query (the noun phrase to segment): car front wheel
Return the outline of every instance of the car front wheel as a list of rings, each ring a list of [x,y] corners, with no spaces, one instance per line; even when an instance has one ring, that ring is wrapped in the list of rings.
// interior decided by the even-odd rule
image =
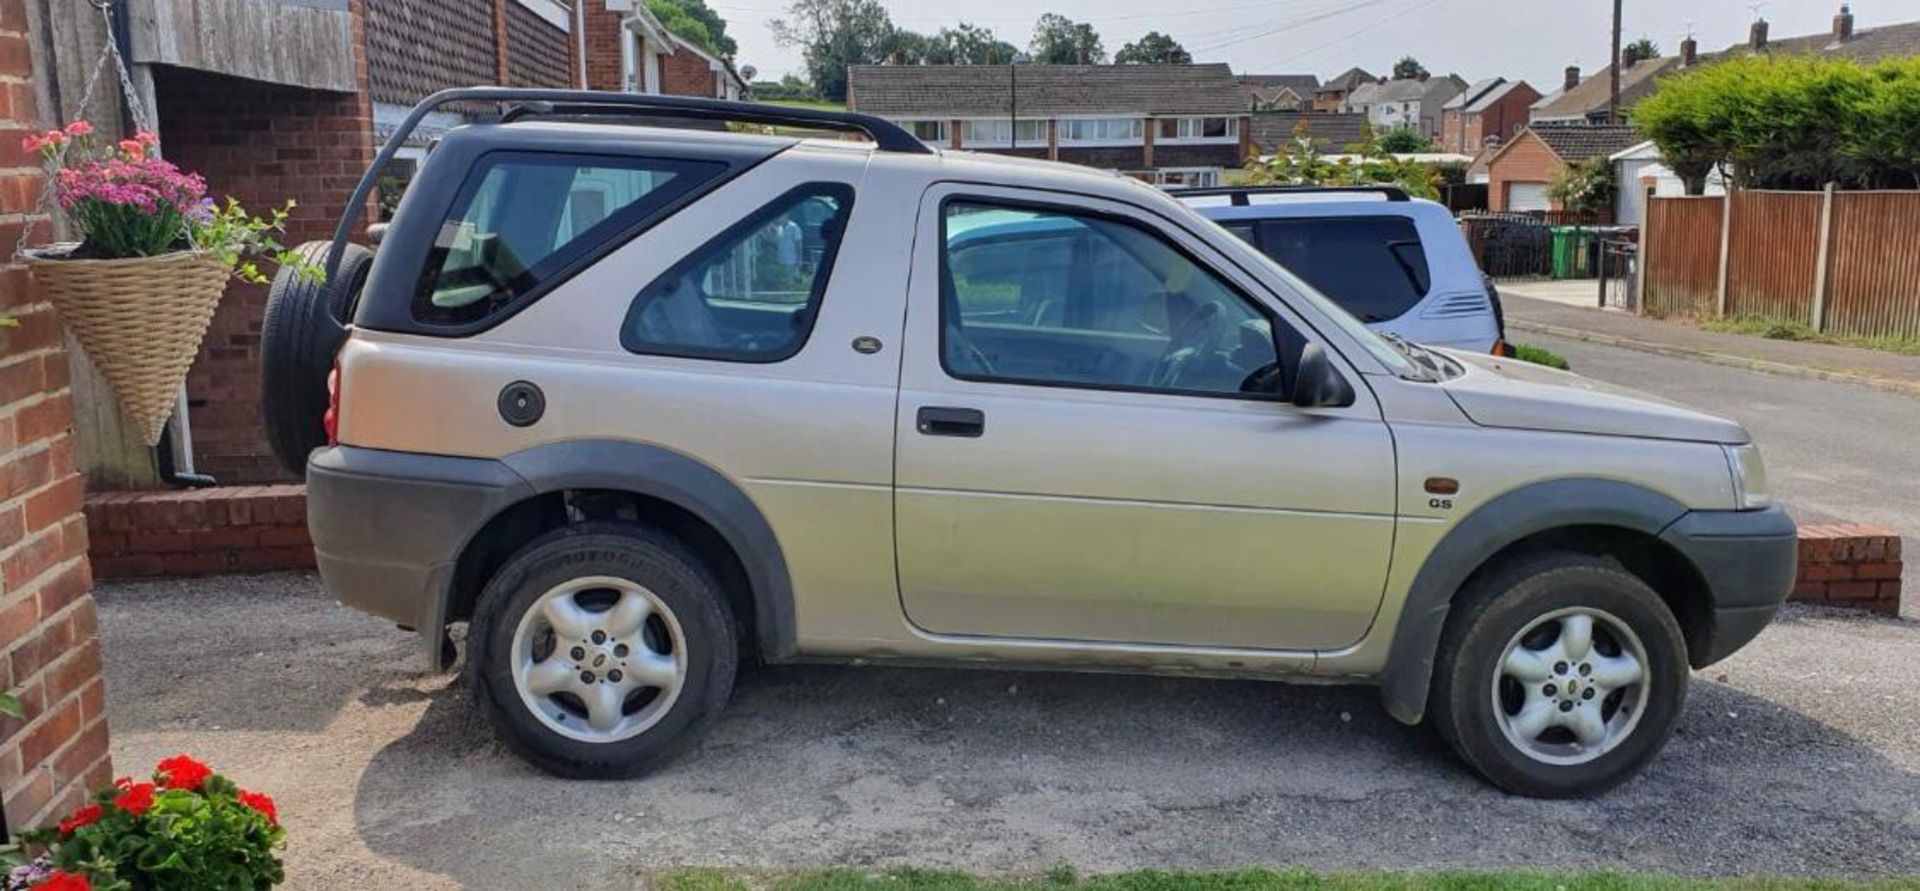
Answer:
[[[563,529],[537,540],[509,559],[481,593],[470,638],[477,648],[469,662],[476,694],[503,740],[520,755],[549,772],[575,778],[627,777],[646,771],[703,730],[719,713],[731,690],[738,655],[732,620],[720,587],[701,561],[673,538],[648,528],[589,524]]]
[[[1596,794],[1632,777],[1664,746],[1684,702],[1688,673],[1684,636],[1670,609],[1646,583],[1609,558],[1556,551],[1499,568],[1465,592],[1447,626],[1436,670],[1432,715],[1437,729],[1472,768],[1495,784],[1520,795],[1562,797]]]

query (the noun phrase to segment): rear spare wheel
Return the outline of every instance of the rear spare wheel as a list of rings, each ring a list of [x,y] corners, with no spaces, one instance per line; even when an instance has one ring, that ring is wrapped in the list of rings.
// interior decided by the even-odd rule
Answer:
[[[344,325],[371,268],[373,253],[361,245],[346,244],[337,273],[326,283],[309,280],[282,266],[269,287],[261,337],[261,403],[270,445],[278,461],[292,473],[303,477],[308,453],[326,444],[323,416],[329,403],[326,383],[334,355],[345,335]],[[316,241],[300,245],[296,250],[303,261],[318,266],[325,265],[332,242]]]

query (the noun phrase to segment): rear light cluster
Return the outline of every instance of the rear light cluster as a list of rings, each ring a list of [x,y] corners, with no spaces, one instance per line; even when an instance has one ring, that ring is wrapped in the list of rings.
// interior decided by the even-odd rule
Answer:
[[[341,397],[341,370],[337,358],[326,380],[328,395],[328,406],[323,415],[323,426],[329,446],[338,445],[338,433]]]
[[[1502,357],[1511,357],[1515,355],[1515,352],[1511,345],[1502,339],[1496,341],[1491,351],[1492,355]]]

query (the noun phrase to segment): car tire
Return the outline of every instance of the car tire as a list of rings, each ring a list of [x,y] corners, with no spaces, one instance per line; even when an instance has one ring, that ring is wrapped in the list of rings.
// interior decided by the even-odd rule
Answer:
[[[620,524],[582,524],[548,533],[509,558],[482,590],[470,629],[468,669],[475,696],[505,745],[537,767],[563,777],[593,779],[631,777],[648,771],[699,735],[715,720],[731,693],[738,657],[735,626],[722,588],[705,564],[676,538],[653,528]]]
[[[327,444],[323,419],[329,400],[326,381],[336,352],[345,335],[344,325],[370,270],[374,254],[369,249],[349,242],[333,280],[339,287],[309,279],[284,266],[279,269],[269,287],[261,332],[261,407],[270,447],[280,464],[297,477],[304,477],[306,460],[312,451]],[[302,244],[294,250],[306,263],[318,266],[326,262],[332,242],[316,241]]]
[[[1429,713],[1436,729],[1474,771],[1506,791],[1534,797],[1559,798],[1598,794],[1634,776],[1664,746],[1682,709],[1689,675],[1685,637],[1672,612],[1654,590],[1611,558],[1566,552],[1546,552],[1498,566],[1469,584],[1449,617],[1439,648]]]

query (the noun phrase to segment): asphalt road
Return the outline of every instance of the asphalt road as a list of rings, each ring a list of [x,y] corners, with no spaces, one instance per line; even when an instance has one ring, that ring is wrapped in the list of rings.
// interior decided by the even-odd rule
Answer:
[[[1595,801],[1544,802],[1508,797],[1472,778],[1430,734],[1391,722],[1370,689],[1092,675],[804,666],[744,670],[729,710],[702,742],[652,777],[619,783],[565,782],[533,772],[496,744],[451,678],[418,675],[413,637],[330,602],[310,575],[273,575],[101,586],[100,597],[116,769],[131,774],[176,751],[195,752],[247,785],[275,793],[291,833],[289,887],[630,887],[645,871],[670,866],[917,865],[1032,874],[1066,862],[1086,871],[1300,864],[1319,869],[1596,868],[1693,874],[1920,875],[1920,623],[1793,607],[1745,651],[1695,677],[1677,736],[1644,776]],[[1780,495],[1804,515],[1869,519],[1920,533],[1914,461],[1915,403],[1871,391],[1537,339],[1590,373],[1715,408],[1749,422],[1765,445]]]
[[[1763,373],[1539,335],[1518,338],[1567,356],[1575,372],[1604,381],[1629,386],[1736,419],[1746,425],[1761,447],[1776,496],[1801,523],[1846,521],[1879,523],[1900,532],[1908,548],[1920,548],[1920,399],[1854,384]],[[1920,618],[1920,550],[1911,552],[1903,581],[1906,618]]]

